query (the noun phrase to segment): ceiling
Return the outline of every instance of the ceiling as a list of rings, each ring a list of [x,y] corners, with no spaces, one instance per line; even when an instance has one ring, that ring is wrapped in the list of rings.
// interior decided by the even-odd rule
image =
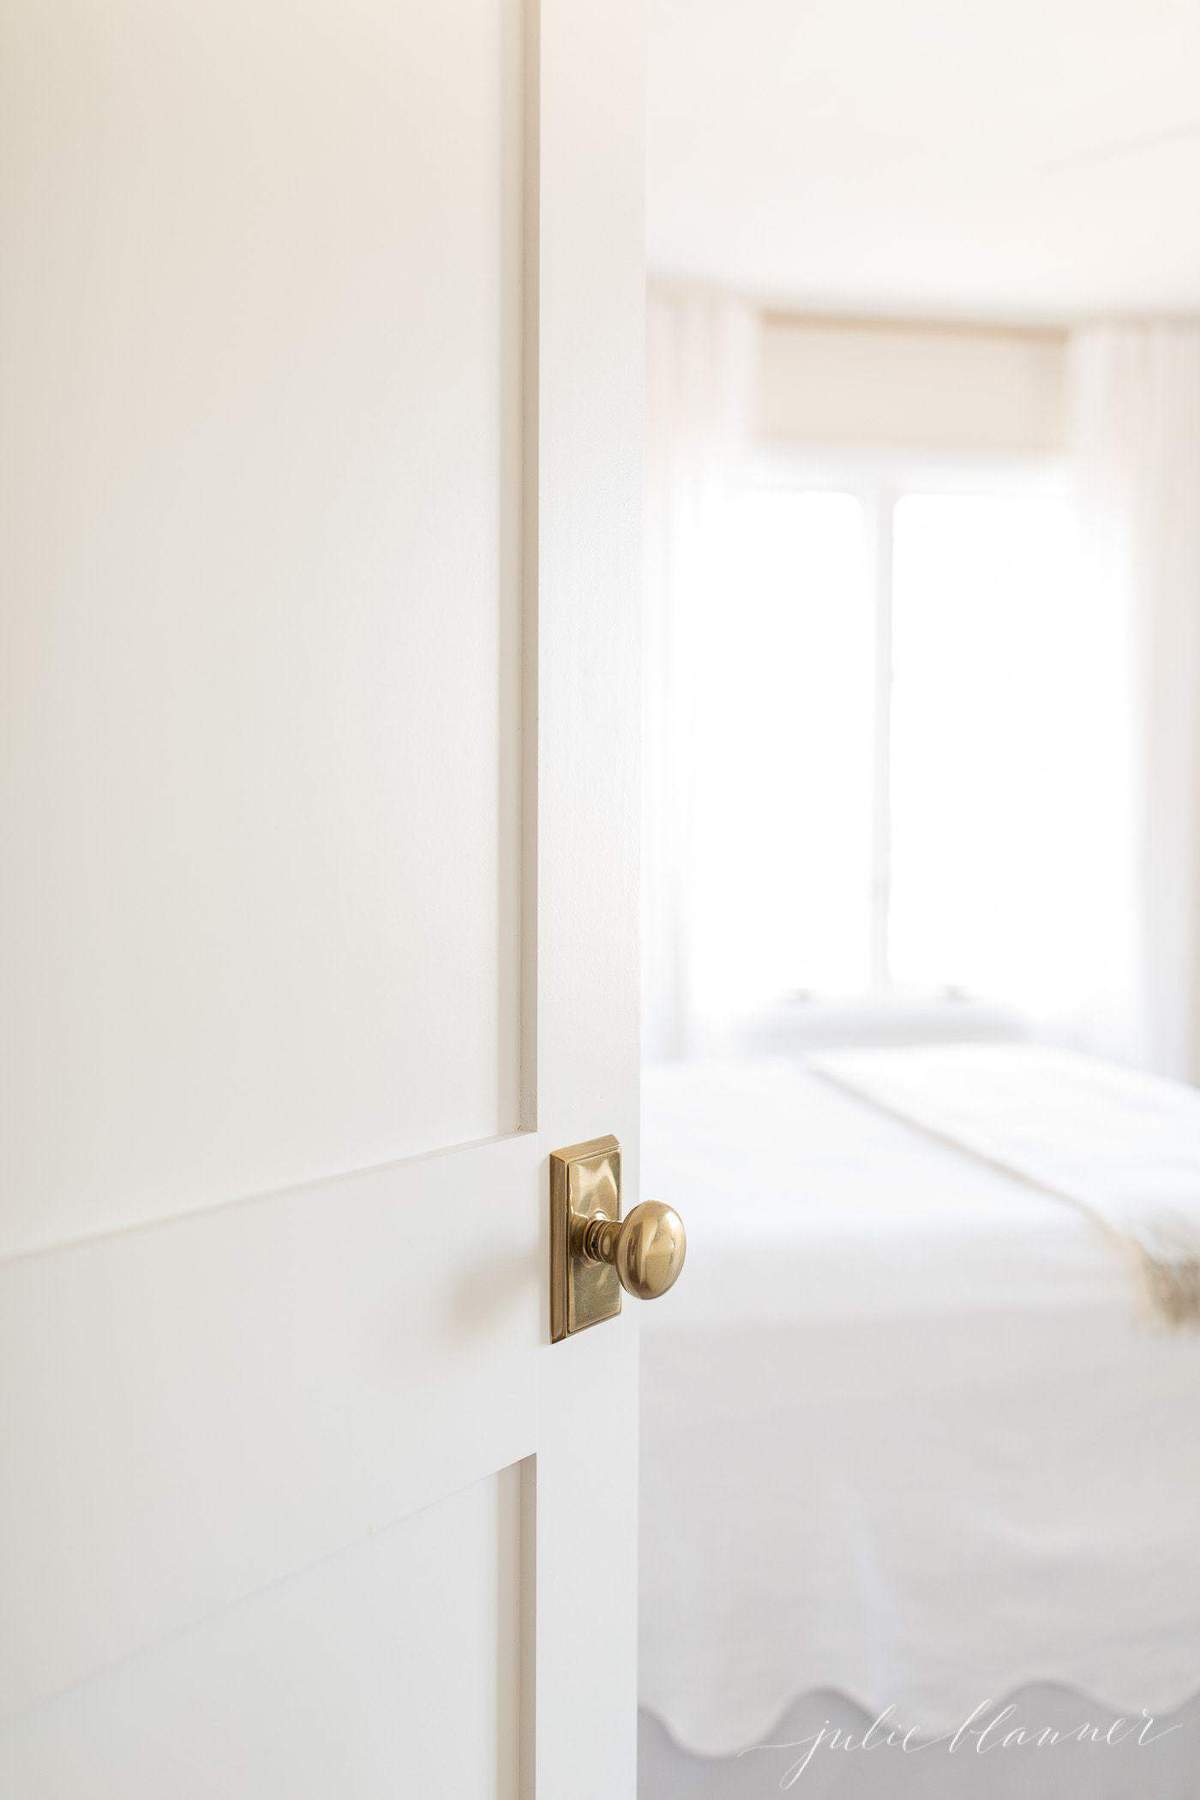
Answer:
[[[1200,310],[1200,0],[649,0],[648,255],[654,274],[717,282],[777,306],[844,313],[1057,321],[1096,313]]]

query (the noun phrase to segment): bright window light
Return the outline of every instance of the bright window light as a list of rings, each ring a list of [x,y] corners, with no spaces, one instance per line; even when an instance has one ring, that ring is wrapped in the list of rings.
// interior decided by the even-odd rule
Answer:
[[[1084,963],[1098,956],[1093,847],[1105,831],[1104,737],[1112,732],[1112,671],[1098,671],[1085,587],[1077,577],[1073,511],[1066,495],[1019,478],[1004,488],[938,492],[880,483],[856,493],[795,487],[749,489],[735,506],[730,577],[712,616],[692,623],[691,870],[686,928],[695,1007],[711,1020],[746,1014],[797,992],[828,1002],[900,992],[917,1000],[955,994],[1048,1014],[1088,983]]]
[[[843,493],[750,491],[737,506],[729,600],[701,633],[696,686],[693,903],[690,924],[694,993],[699,1010],[710,1013],[751,1006],[797,988],[861,992],[868,982],[872,820],[874,633],[867,517],[861,500]]]
[[[1075,904],[1069,850],[1079,804],[1089,785],[1089,734],[1081,721],[1081,647],[1088,639],[1083,594],[1073,575],[1073,522],[1066,500],[1050,496],[913,495],[899,500],[893,517],[889,975],[894,982],[917,989],[955,988],[1024,1005],[1052,1001],[1070,942]]]

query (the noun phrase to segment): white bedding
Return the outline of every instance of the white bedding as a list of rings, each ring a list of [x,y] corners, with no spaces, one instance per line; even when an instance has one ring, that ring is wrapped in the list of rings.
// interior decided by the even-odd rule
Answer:
[[[642,1313],[642,1701],[687,1748],[715,1756],[764,1740],[797,1696],[834,1688],[873,1713],[892,1705],[907,1723],[936,1732],[1032,1681],[1051,1681],[1121,1710],[1167,1712],[1200,1690],[1200,1340],[1149,1331],[1132,1306],[1127,1271],[1098,1227],[1032,1186],[903,1124],[791,1063],[649,1072],[644,1100],[643,1193],[678,1203],[689,1228],[688,1268],[677,1289]]]
[[[1136,1276],[1143,1301],[1165,1324],[1193,1328],[1200,1324],[1200,1092],[1184,1085],[1106,1065],[1078,1054],[1026,1045],[988,1044],[853,1052],[816,1058],[816,1070],[877,1106],[1079,1208],[1109,1233]]]

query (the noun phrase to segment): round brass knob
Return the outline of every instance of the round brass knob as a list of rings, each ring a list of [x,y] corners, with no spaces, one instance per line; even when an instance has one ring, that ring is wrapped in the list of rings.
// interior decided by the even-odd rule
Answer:
[[[624,1289],[635,1297],[650,1299],[661,1296],[671,1288],[683,1267],[686,1253],[686,1233],[682,1219],[671,1206],[651,1200],[638,1205],[619,1223],[600,1215],[589,1218],[582,1235],[582,1251],[589,1260],[612,1264]]]

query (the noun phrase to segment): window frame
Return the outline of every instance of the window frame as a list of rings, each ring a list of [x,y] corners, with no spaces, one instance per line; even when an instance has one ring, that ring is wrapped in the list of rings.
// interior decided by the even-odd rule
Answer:
[[[872,786],[869,982],[868,1002],[887,1003],[899,992],[888,963],[888,927],[891,899],[891,722],[895,511],[901,500],[915,496],[977,495],[1025,497],[1041,494],[1064,498],[1071,492],[1071,463],[1067,454],[1034,452],[1000,454],[967,449],[924,450],[908,446],[825,445],[793,442],[758,447],[742,464],[737,482],[740,489],[834,492],[853,496],[864,506],[874,607],[875,651],[873,716],[875,735]],[[969,997],[945,989],[930,999],[957,1002]]]

